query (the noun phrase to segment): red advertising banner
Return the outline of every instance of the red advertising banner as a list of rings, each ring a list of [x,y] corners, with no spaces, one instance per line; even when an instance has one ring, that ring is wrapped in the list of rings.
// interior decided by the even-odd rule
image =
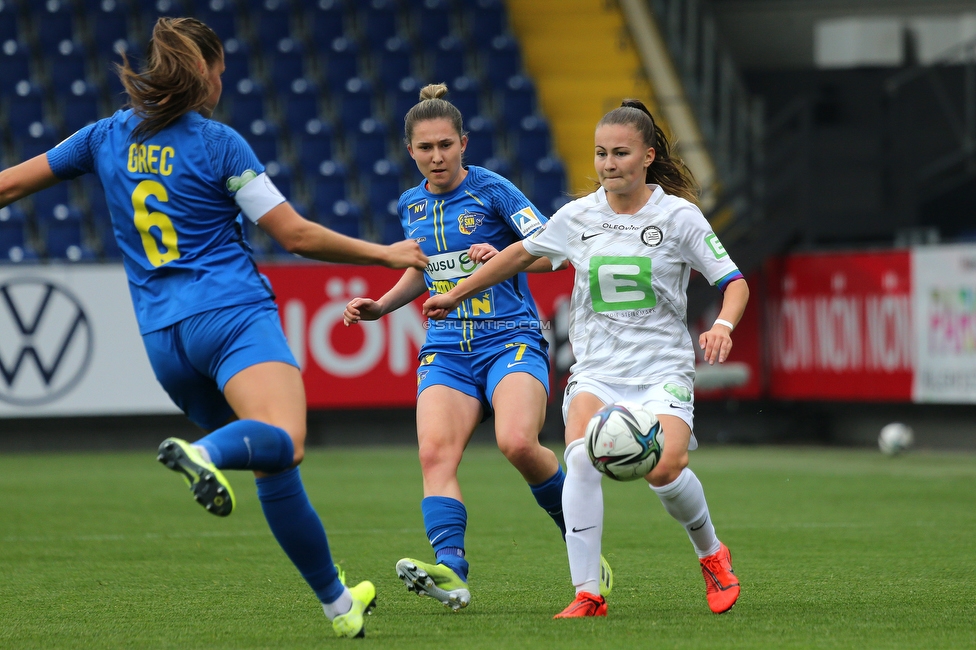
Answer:
[[[911,313],[911,259],[908,250],[856,253],[799,254],[770,261],[765,271],[767,283],[767,345],[770,360],[769,396],[775,399],[803,399],[857,401],[911,401],[914,363],[914,336]]]
[[[426,320],[420,312],[424,297],[376,321],[345,327],[342,320],[343,309],[349,300],[360,295],[378,299],[397,282],[403,272],[376,267],[295,263],[289,264],[262,265],[260,270],[269,278],[276,294],[283,327],[293,352],[302,367],[309,408],[333,408],[408,407],[415,405],[417,355],[426,335]],[[562,314],[544,332],[553,347],[554,370],[558,370],[560,357],[565,358],[567,353],[568,305],[573,279],[572,270],[546,274],[530,274],[529,279],[542,321],[549,321],[557,312]],[[551,394],[557,396],[562,386],[553,381]]]

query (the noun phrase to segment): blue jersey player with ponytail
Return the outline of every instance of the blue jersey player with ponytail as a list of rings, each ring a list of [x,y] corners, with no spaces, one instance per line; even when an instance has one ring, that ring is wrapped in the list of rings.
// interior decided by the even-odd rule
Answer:
[[[562,492],[565,475],[554,453],[539,442],[548,396],[549,358],[538,315],[523,273],[466,300],[445,320],[431,321],[418,366],[417,428],[424,493],[421,508],[427,535],[435,554],[435,564],[407,557],[396,563],[397,574],[412,592],[430,596],[456,611],[470,602],[465,541],[467,515],[456,473],[464,450],[479,423],[494,414],[496,441],[501,451],[526,480],[539,505],[550,515],[563,535]],[[348,303],[344,316],[346,325],[378,318],[409,303],[427,291],[433,295],[449,291],[499,250],[542,229],[546,219],[512,183],[485,168],[461,165],[467,138],[459,109],[442,98],[448,87],[438,83],[421,89],[420,100],[405,116],[405,142],[425,181],[400,196],[399,211],[406,236],[417,240],[430,261],[424,270],[408,269],[395,286],[380,299],[356,298]],[[610,591],[610,568],[604,564],[604,591]],[[532,270],[552,270],[545,262]]]
[[[196,500],[214,515],[229,516],[235,505],[233,491],[221,470],[252,470],[256,476],[258,497],[275,538],[319,598],[337,636],[364,636],[363,617],[375,604],[375,587],[367,580],[347,589],[333,563],[324,527],[308,499],[297,467],[304,455],[306,404],[300,369],[286,343],[270,288],[257,270],[242,234],[238,214],[254,222],[291,252],[325,261],[423,268],[428,261],[414,240],[386,247],[346,237],[303,219],[276,189],[247,143],[232,129],[209,119],[220,97],[224,49],[212,29],[192,18],[160,18],[154,27],[146,68],[136,73],[125,60],[118,70],[133,107],[82,129],[50,151],[0,173],[0,207],[59,182],[86,173],[96,173],[104,187],[140,330],[155,374],[166,391],[192,421],[210,433],[193,444],[172,437],[160,444],[159,461],[185,477]]]

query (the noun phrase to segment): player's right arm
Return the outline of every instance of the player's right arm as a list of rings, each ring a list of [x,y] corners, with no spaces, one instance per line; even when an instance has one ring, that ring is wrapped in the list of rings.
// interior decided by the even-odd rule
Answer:
[[[53,173],[45,153],[0,172],[0,209],[20,199],[57,184],[61,180]]]
[[[382,245],[346,236],[304,218],[287,202],[281,202],[258,219],[257,224],[289,252],[320,261],[365,265],[377,264],[393,268],[409,268],[422,269],[429,263],[416,241],[406,240],[389,245]]]
[[[397,284],[379,299],[375,301],[371,299],[359,297],[355,298],[348,303],[343,315],[345,325],[355,324],[362,320],[375,320],[411,302],[428,290],[423,272],[413,267],[404,272]]]

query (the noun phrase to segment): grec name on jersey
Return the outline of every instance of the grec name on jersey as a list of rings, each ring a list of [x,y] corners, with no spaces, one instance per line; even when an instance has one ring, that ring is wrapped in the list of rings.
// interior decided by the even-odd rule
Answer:
[[[128,150],[127,171],[135,173],[152,173],[167,176],[173,172],[172,161],[176,156],[174,148],[168,146],[139,144],[133,143]]]
[[[472,261],[466,251],[455,251],[429,256],[429,262],[425,270],[432,280],[453,280],[470,276],[480,265]]]

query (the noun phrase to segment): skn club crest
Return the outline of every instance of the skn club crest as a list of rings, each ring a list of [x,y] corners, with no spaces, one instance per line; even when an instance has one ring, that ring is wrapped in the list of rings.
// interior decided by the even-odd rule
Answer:
[[[475,213],[465,210],[458,218],[460,232],[465,235],[472,235],[478,227],[482,224],[486,215],[479,213]]]

